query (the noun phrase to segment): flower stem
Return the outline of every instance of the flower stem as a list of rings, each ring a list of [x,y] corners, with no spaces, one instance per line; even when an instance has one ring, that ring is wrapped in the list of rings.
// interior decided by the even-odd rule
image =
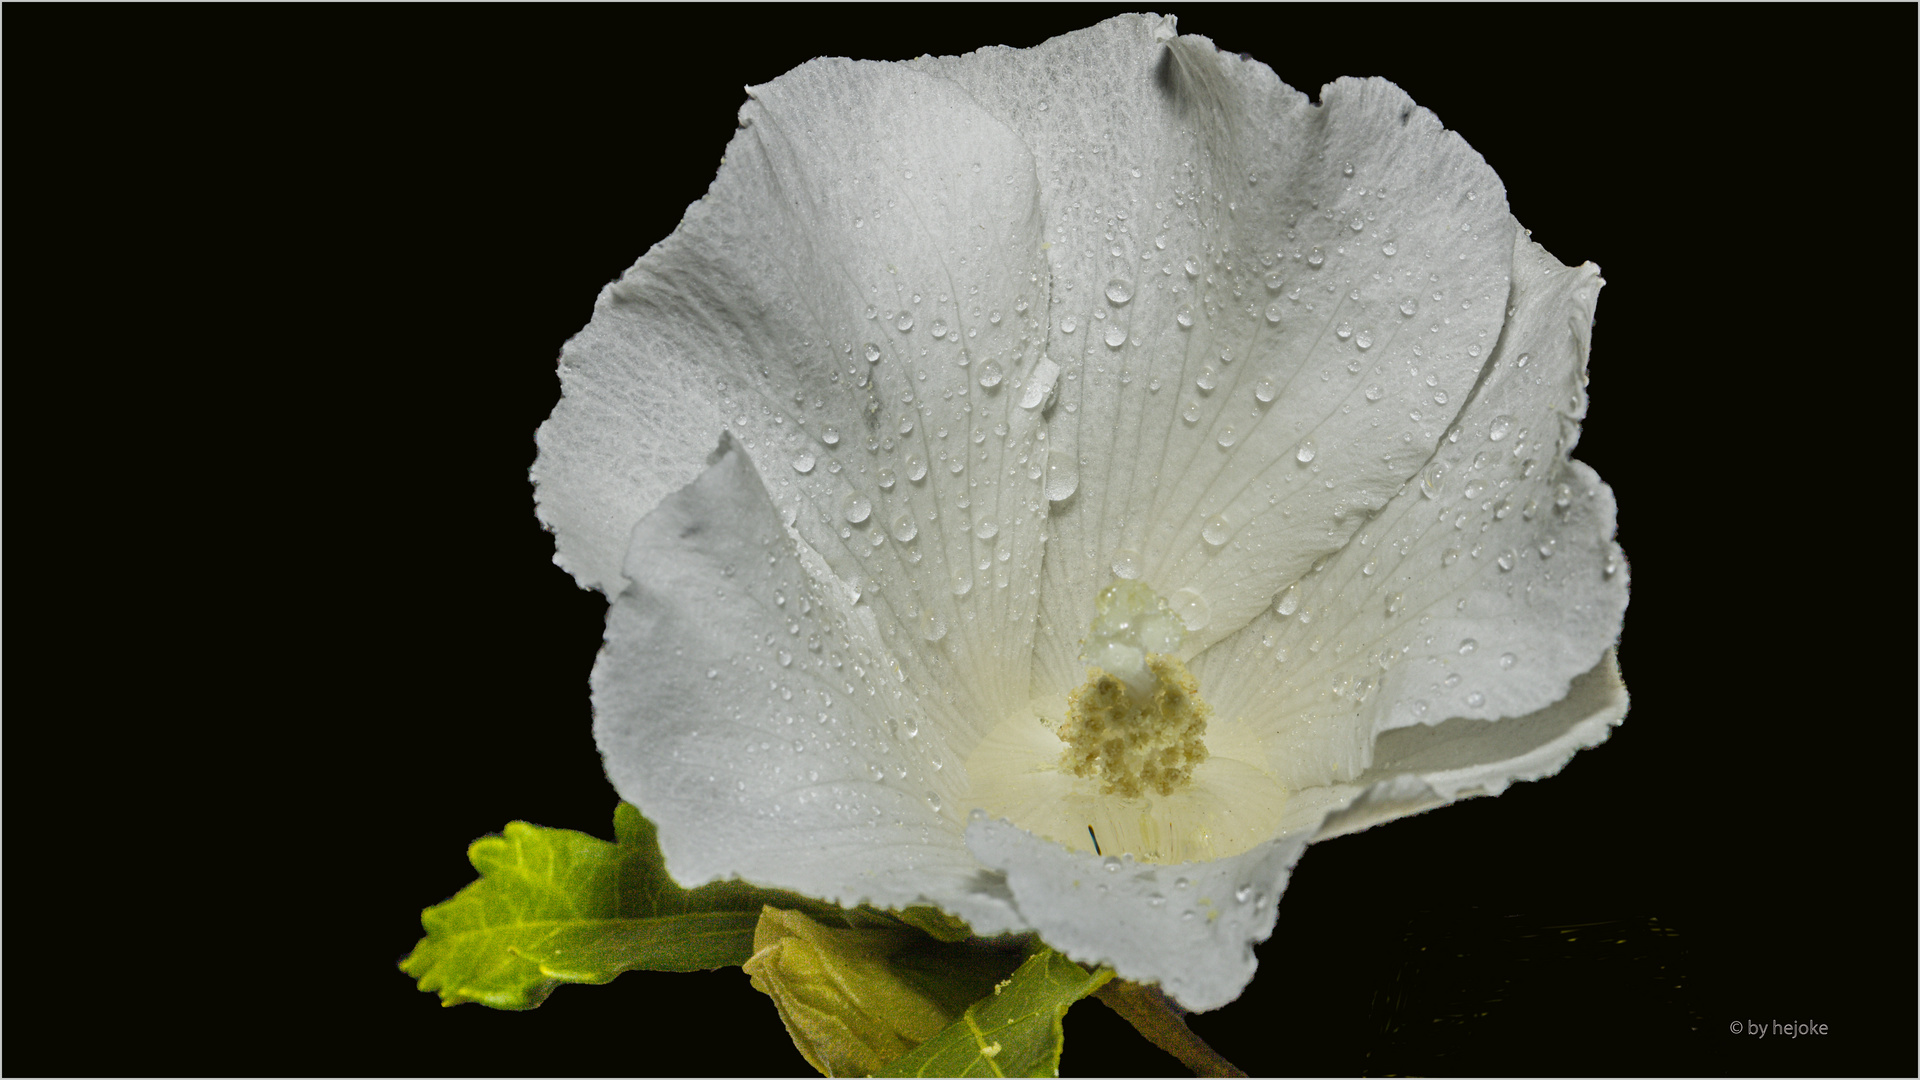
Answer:
[[[1188,1027],[1182,1010],[1157,987],[1114,978],[1095,991],[1094,996],[1125,1019],[1152,1043],[1173,1055],[1197,1077],[1244,1077],[1248,1075],[1214,1050]]]

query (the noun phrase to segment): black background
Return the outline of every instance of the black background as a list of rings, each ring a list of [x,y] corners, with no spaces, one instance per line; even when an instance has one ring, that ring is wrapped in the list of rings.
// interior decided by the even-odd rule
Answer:
[[[711,181],[744,91],[818,54],[890,59],[1044,41],[1109,13],[1026,5],[1007,8],[315,9],[6,11],[8,590],[6,1073],[398,1074],[806,1073],[765,999],[735,970],[563,988],[534,1013],[440,1008],[394,968],[419,934],[417,913],[470,881],[465,844],[515,818],[609,835],[613,801],[591,741],[587,686],[605,604],[553,567],[526,480],[535,429],[559,395],[553,362],[603,286],[666,234]],[[1251,1073],[1906,1074],[1915,1070],[1915,715],[1906,688],[1905,462],[1914,288],[1914,9],[1332,9],[1265,6],[1179,9],[1182,29],[1259,58],[1303,90],[1348,74],[1390,77],[1488,158],[1533,237],[1561,259],[1604,268],[1581,457],[1615,488],[1634,587],[1619,657],[1634,701],[1626,725],[1555,778],[1311,848],[1299,864],[1250,990],[1193,1026]],[[1178,1072],[1098,1003],[1069,1013],[1063,1074]],[[1754,1038],[1731,1024],[1824,1022],[1827,1036]]]

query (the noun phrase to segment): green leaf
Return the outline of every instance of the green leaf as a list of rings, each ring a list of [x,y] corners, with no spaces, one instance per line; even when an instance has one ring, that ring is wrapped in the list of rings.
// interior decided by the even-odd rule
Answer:
[[[560,983],[603,984],[627,970],[689,971],[740,965],[752,956],[754,929],[764,906],[803,912],[823,924],[840,927],[915,928],[921,969],[907,976],[938,1001],[974,1000],[995,977],[992,950],[964,949],[936,964],[943,950],[921,934],[950,942],[969,933],[962,923],[933,909],[912,909],[900,914],[835,905],[738,881],[717,881],[688,891],[667,874],[654,825],[634,806],[621,802],[614,813],[615,843],[577,832],[513,822],[500,835],[481,838],[469,847],[469,859],[482,876],[450,899],[423,912],[426,935],[400,966],[426,992],[438,992],[447,1006],[472,1001],[503,1009],[533,1009]]]
[[[1056,1076],[1063,1039],[1062,1018],[1070,1005],[1096,990],[1113,976],[1107,968],[1091,973],[1051,949],[1042,947],[1026,960],[1010,978],[967,1009],[961,1018],[910,1052],[890,1063],[881,1076]]]
[[[751,955],[753,930],[763,901],[779,895],[736,882],[723,882],[693,890],[680,889],[666,873],[651,823],[624,802],[614,815],[618,844],[576,832],[513,822],[498,836],[483,837],[469,848],[469,859],[482,876],[449,900],[424,911],[421,921],[428,934],[400,965],[427,992],[438,992],[447,1006],[472,1001],[503,1009],[533,1009],[561,982],[605,983],[626,970],[698,970],[741,964]]]

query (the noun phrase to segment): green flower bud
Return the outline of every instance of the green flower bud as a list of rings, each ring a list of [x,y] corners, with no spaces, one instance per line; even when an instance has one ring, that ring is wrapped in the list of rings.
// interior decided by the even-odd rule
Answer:
[[[753,956],[743,965],[756,989],[769,995],[797,1048],[810,1064],[826,1076],[871,1075],[943,1029],[952,1019],[932,1000],[898,975],[887,958],[911,939],[913,932],[888,929],[839,929],[820,924],[800,912],[764,907],[755,931]]]

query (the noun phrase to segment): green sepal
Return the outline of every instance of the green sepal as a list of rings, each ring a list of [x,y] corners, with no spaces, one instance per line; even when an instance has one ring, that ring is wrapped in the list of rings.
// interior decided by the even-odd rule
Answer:
[[[1056,1076],[1064,1037],[1062,1018],[1072,1004],[1096,990],[1114,975],[1105,967],[1091,973],[1050,948],[1040,947],[1008,979],[965,1010],[957,1021],[887,1066],[879,1076]]]

